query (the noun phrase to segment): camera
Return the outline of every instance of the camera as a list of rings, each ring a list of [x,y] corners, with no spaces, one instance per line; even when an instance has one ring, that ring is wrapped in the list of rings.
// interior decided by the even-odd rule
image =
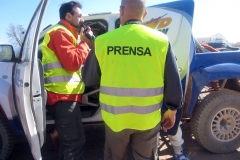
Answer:
[[[89,35],[91,34],[87,33],[88,27],[88,25],[87,27],[84,23],[80,25],[78,29],[79,34],[80,33],[82,26],[84,29],[83,33],[90,41],[94,41],[95,40],[95,36],[93,35]]]

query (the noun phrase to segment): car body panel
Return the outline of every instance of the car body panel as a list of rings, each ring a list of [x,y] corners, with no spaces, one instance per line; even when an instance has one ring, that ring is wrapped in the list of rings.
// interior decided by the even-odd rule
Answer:
[[[12,120],[17,114],[14,105],[13,100],[12,83],[12,71],[14,64],[13,62],[0,62],[0,68],[4,68],[0,71],[0,105],[3,106],[4,106],[4,110],[6,117],[10,120]]]
[[[195,69],[191,71],[192,84],[191,89],[192,87],[191,94],[192,95],[188,109],[184,115],[183,116],[184,118],[191,117],[191,115],[194,109],[197,100],[200,93],[204,86],[205,86],[211,82],[217,80],[236,78],[240,77],[240,52],[234,51],[230,51],[226,52],[210,52],[198,54],[195,55],[195,60],[194,58],[195,64]]]

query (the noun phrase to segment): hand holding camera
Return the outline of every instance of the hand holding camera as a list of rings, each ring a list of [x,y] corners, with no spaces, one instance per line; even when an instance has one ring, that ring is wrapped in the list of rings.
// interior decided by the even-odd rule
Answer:
[[[78,30],[80,34],[81,37],[81,29],[84,28],[83,32],[82,32],[88,40],[93,41],[95,40],[95,37],[90,29],[90,27],[85,25],[86,24],[81,24]],[[81,38],[82,40],[82,37]]]

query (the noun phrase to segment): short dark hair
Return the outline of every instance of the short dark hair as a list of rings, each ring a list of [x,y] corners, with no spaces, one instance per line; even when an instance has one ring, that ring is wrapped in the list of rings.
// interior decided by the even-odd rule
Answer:
[[[65,19],[65,17],[68,12],[72,14],[73,16],[74,12],[73,9],[74,7],[78,7],[78,8],[82,9],[82,5],[77,1],[71,1],[61,4],[61,6],[59,10],[60,19]]]

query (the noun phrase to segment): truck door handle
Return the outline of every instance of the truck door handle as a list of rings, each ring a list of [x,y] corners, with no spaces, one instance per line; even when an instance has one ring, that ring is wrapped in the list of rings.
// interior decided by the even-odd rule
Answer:
[[[18,86],[23,87],[24,86],[25,87],[29,87],[29,83],[27,82],[23,84],[23,81],[22,80],[18,80],[17,83]]]
[[[180,67],[178,67],[178,71],[181,72],[182,72],[182,68]]]
[[[23,87],[23,81],[22,80],[18,80],[17,83],[18,86]]]

